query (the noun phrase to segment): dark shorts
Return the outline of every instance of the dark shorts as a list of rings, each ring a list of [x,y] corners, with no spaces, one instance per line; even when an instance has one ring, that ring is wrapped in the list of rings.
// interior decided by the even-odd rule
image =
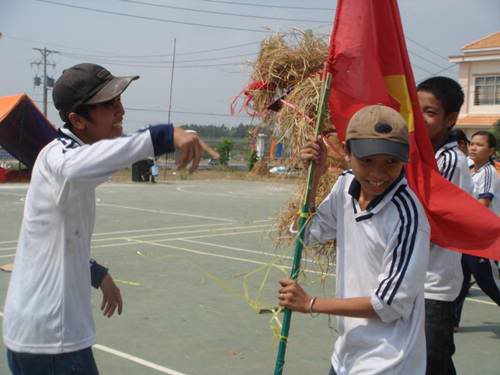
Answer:
[[[99,375],[91,348],[87,348],[78,351],[67,353],[53,355],[49,354],[37,354],[13,352],[7,348],[7,355],[9,367],[13,375]]]
[[[455,351],[453,332],[454,312],[454,303],[450,302],[425,299],[425,325],[427,349],[427,375],[455,375],[456,373],[452,358]]]

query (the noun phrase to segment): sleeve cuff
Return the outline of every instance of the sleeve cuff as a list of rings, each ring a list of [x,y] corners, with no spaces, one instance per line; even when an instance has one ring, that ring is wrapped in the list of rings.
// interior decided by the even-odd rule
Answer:
[[[374,292],[371,297],[371,303],[374,310],[381,320],[386,323],[389,323],[396,320],[400,318],[400,315],[393,309],[378,298]]]
[[[484,193],[482,193],[478,195],[478,198],[481,199],[486,199],[493,200],[494,196],[492,193],[488,192]]]
[[[97,289],[101,284],[104,278],[107,274],[109,269],[99,264],[93,259],[91,259],[90,262],[91,284],[93,287]]]
[[[149,129],[153,145],[154,151],[154,156],[159,156],[163,154],[170,153],[175,151],[174,142],[174,129],[172,124],[160,124],[149,127]]]

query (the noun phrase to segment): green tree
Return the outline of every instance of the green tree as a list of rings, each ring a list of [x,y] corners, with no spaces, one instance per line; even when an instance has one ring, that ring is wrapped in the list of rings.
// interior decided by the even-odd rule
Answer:
[[[224,138],[217,144],[216,149],[219,154],[220,154],[219,163],[219,164],[223,166],[227,166],[230,158],[230,152],[232,151],[234,144],[233,140],[229,138]]]

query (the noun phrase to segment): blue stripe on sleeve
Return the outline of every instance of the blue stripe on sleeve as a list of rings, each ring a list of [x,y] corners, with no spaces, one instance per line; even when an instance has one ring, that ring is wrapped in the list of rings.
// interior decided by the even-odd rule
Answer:
[[[160,124],[158,125],[154,125],[149,128],[150,133],[154,149],[154,155],[157,156],[167,153],[175,152],[174,141],[174,129],[172,124]]]
[[[400,216],[401,222],[399,229],[397,240],[397,243],[393,251],[391,264],[388,276],[380,282],[379,286],[376,291],[377,296],[383,301],[385,295],[386,294],[391,282],[390,280],[394,277],[395,265],[397,261],[398,249],[402,244],[403,240],[404,222],[404,218],[402,215],[399,205],[393,200],[393,202],[396,206]],[[384,291],[382,289],[385,283]]]
[[[443,154],[443,158],[444,158],[442,171],[441,172],[442,176],[450,181],[452,180],[454,172],[456,168],[457,164],[457,156],[455,150],[451,149],[444,151]]]
[[[395,295],[398,290],[401,283],[406,273],[413,251],[415,245],[418,225],[418,217],[417,208],[412,198],[405,189],[400,194],[405,197],[406,201],[402,199],[408,218],[413,225],[411,232],[411,237],[406,258],[404,264],[403,268],[397,281],[392,293],[389,298],[387,304],[390,305]],[[407,205],[409,201],[411,208]]]
[[[385,300],[386,296],[390,289],[393,283],[395,278],[400,271],[402,267],[405,256],[408,238],[408,234],[409,226],[406,221],[407,217],[403,214],[401,205],[396,202],[398,201],[394,200],[393,201],[397,208],[400,218],[400,234],[404,231],[404,235],[401,242],[401,237],[398,236],[398,242],[397,246],[393,250],[393,258],[390,271],[389,277],[385,280],[386,284],[384,290],[379,296],[380,299],[389,304],[388,300]],[[397,264],[396,268],[394,266]]]
[[[390,306],[405,276],[413,250],[415,244],[418,225],[418,215],[415,203],[406,190],[403,190],[394,196],[393,201],[397,209],[400,219],[400,224],[398,236],[398,242],[393,251],[391,264],[389,274],[379,285],[376,294],[380,299]]]
[[[489,166],[486,166],[483,177],[484,179],[484,189],[483,193],[485,193],[489,192],[491,188],[492,178],[492,174],[490,169]]]

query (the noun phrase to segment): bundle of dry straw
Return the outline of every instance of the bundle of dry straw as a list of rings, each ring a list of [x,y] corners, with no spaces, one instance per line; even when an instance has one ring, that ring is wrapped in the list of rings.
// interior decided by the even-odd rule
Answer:
[[[315,37],[311,31],[302,31],[296,30],[288,34],[279,33],[265,39],[261,44],[261,49],[258,57],[253,66],[254,70],[250,78],[255,82],[262,82],[266,86],[262,89],[253,90],[249,93],[253,96],[253,108],[259,113],[264,113],[270,104],[308,77],[316,74],[321,70],[328,54],[328,45],[323,39]]]
[[[328,54],[328,44],[324,39],[314,36],[312,32],[295,31],[288,36],[292,41],[288,44],[284,34],[278,34],[264,40],[251,77],[253,81],[265,83],[263,88],[252,91],[252,108],[262,115],[263,121],[277,137],[277,141],[283,143],[284,147],[289,150],[291,155],[284,163],[295,167],[302,164],[299,152],[314,135],[322,82],[320,73],[322,70]],[[341,172],[345,166],[340,144],[334,133],[329,115],[327,115],[321,130],[330,131],[328,144],[330,169],[321,179],[316,198],[318,204],[326,197]],[[289,201],[278,219],[278,233],[274,240],[278,245],[289,245],[293,239],[288,235],[288,227],[298,212],[306,187],[305,178],[300,181],[296,195]],[[306,248],[306,255],[315,258],[322,258],[320,264],[326,265],[322,269],[326,272],[334,253],[333,243],[318,247]],[[280,109],[275,113],[268,112],[268,106],[280,98]]]

